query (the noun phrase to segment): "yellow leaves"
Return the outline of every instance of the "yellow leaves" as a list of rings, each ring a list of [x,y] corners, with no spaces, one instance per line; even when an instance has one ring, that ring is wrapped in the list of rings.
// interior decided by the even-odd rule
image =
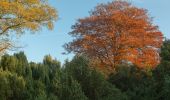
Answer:
[[[0,0],[0,33],[1,37],[4,37],[8,39],[8,35],[9,36],[11,31],[17,34],[21,34],[26,30],[32,31],[34,32],[39,30],[43,27],[45,27],[51,30],[52,28],[53,30],[53,24],[55,20],[56,22],[57,17],[57,13],[55,9],[49,5],[48,6],[47,0]],[[9,48],[4,45],[3,44],[3,48],[1,45],[0,49],[1,49],[5,50]],[[3,41],[2,42],[6,44],[8,43],[4,41]],[[0,41],[2,40],[0,37]],[[4,47],[6,49],[3,49]],[[0,51],[1,54],[1,50]]]
[[[21,15],[26,19],[24,20],[31,21],[36,20],[41,18],[41,16],[44,17],[46,16],[43,16],[44,14],[43,15],[44,11],[39,8],[28,8],[30,9],[25,9],[25,12]]]
[[[2,14],[7,12],[11,10],[11,4],[8,2],[3,1],[1,2],[0,3],[0,15],[2,12]]]
[[[24,0],[26,1],[30,4],[37,4],[41,1],[39,0]]]
[[[2,34],[6,32],[8,32],[8,30],[3,30],[3,27],[12,27],[10,29],[15,30],[13,26],[18,25],[16,24],[21,24],[20,27],[15,29],[19,29],[19,31],[23,30],[28,28],[30,31],[36,31],[40,29],[40,27],[44,26],[51,30],[52,28],[53,30],[53,22],[56,21],[57,17],[57,13],[55,9],[48,5],[48,3],[44,1],[40,0],[15,0],[11,1],[7,0],[1,0],[0,7],[0,16],[1,16],[0,20],[3,20],[4,22],[5,23],[0,23],[0,28],[1,26],[0,32],[4,32],[0,34]]]
[[[38,31],[40,26],[39,25],[39,24],[31,22],[26,23],[24,24],[26,28],[27,28],[33,31]]]
[[[54,26],[53,27],[53,23],[49,21],[47,25],[48,25],[48,29],[52,30]]]
[[[10,3],[9,2],[1,1],[0,6],[1,8],[8,9],[10,7]]]

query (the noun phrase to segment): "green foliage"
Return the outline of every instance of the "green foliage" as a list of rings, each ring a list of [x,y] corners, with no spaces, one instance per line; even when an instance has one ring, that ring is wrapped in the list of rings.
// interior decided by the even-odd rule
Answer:
[[[1,57],[1,59],[0,66],[4,69],[2,70],[7,70],[11,72],[17,73],[19,75],[25,75],[26,74],[25,71],[26,67],[28,67],[28,62],[26,57],[24,53],[22,52],[14,54],[14,56],[11,56],[7,54]]]
[[[70,76],[69,77],[66,73],[63,77],[62,82],[61,80],[62,83],[60,92],[61,96],[60,94],[60,100],[87,100],[87,98],[84,94],[79,83]]]
[[[161,58],[163,61],[167,60],[165,61],[170,61],[170,40],[168,40],[166,39],[163,44],[162,49],[161,47],[161,52],[160,56],[161,54]]]
[[[22,94],[25,90],[25,80],[22,78],[24,77],[18,76],[17,75],[12,73],[8,71],[3,71],[1,68],[0,70],[0,99],[3,100],[22,100],[23,98]]]
[[[105,76],[93,67],[90,65],[88,57],[81,55],[77,55],[70,61],[66,60],[62,68],[60,62],[53,58],[49,55],[45,56],[43,62],[41,63],[28,62],[26,57],[23,52],[17,53],[13,55],[9,55],[7,54],[1,57],[0,64],[0,100],[170,100],[170,62],[169,58],[170,54],[170,41],[166,40],[163,45],[160,53],[161,57],[161,61],[160,65],[155,68],[157,69],[151,70],[142,70],[135,66],[119,65],[116,69],[116,73],[111,74],[107,77]]]
[[[126,96],[122,93],[121,92],[119,89],[115,88],[115,86],[111,84],[107,81],[105,79],[104,75],[103,75],[94,69],[91,69],[89,63],[88,59],[86,57],[80,56],[75,56],[71,62],[69,63],[67,62],[65,66],[65,69],[69,75],[73,76],[73,78],[77,80],[80,83],[85,94],[89,99],[90,100],[125,100]]]

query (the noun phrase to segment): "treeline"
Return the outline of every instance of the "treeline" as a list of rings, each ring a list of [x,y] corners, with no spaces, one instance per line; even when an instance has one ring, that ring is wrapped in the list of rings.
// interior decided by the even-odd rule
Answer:
[[[108,76],[104,75],[90,66],[88,58],[83,56],[76,56],[70,61],[66,60],[64,65],[62,67],[59,61],[52,59],[50,55],[45,56],[43,62],[41,63],[28,62],[26,57],[23,52],[17,53],[11,56],[7,54],[1,57],[0,66],[0,100],[138,100],[170,100],[170,41],[166,40],[163,45],[160,53],[161,57],[161,61],[160,65],[155,68],[157,69],[151,70],[142,70],[135,66],[131,66],[121,65],[117,67],[117,72]]]

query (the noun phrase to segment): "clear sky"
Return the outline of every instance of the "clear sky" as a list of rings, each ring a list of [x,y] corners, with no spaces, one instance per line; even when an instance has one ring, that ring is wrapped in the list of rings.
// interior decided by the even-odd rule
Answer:
[[[41,62],[44,56],[45,55],[49,54],[53,57],[62,62],[66,59],[71,59],[73,56],[73,54],[66,55],[62,55],[62,52],[66,52],[62,46],[66,43],[72,40],[72,39],[68,34],[71,30],[71,26],[75,23],[76,19],[85,17],[89,15],[89,11],[94,8],[97,4],[102,3],[106,3],[109,1],[113,1],[111,0],[49,0],[49,4],[50,4],[58,10],[59,18],[59,19],[55,24],[54,30],[52,31],[48,31],[47,29],[43,29],[35,34],[30,34],[28,33],[20,37],[17,41],[18,41],[18,45],[20,45],[24,46],[23,48],[16,51],[14,52],[23,51],[24,51],[27,56],[29,61],[40,62]],[[128,0],[131,1],[136,6],[148,9],[149,13],[151,17],[155,17],[153,22],[158,25],[160,29],[164,34],[167,38],[170,38],[170,14],[169,12],[170,8],[169,3],[170,5],[170,0]]]

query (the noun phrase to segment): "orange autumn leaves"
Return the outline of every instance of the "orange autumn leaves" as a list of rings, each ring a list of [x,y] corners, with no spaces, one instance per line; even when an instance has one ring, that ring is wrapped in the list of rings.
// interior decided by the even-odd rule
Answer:
[[[140,8],[134,6],[127,2],[121,1],[116,1],[106,4],[101,4],[96,7],[92,12],[91,10],[90,16],[79,20],[76,24],[72,26],[73,31],[69,33],[76,39],[66,45],[66,49],[69,51],[72,51],[76,53],[82,53],[87,55],[91,58],[99,63],[104,66],[102,70],[114,71],[116,66],[122,64],[131,64],[136,65],[141,68],[152,68],[156,67],[159,63],[160,59],[159,54],[159,48],[161,47],[163,40],[163,34],[159,31],[158,27],[152,24],[152,19],[147,15],[147,10]]]

